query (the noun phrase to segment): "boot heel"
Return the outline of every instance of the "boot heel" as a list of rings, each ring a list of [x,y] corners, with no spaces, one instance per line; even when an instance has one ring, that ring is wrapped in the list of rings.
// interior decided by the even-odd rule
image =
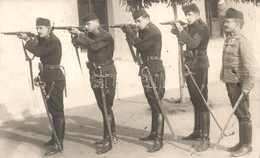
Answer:
[[[148,149],[148,152],[152,152],[150,153],[158,151],[163,148],[163,140],[154,140],[154,144],[153,144],[152,148]]]

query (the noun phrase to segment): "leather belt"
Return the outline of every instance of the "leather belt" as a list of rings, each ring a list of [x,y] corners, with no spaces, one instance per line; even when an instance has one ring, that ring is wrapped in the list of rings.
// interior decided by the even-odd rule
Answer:
[[[59,65],[55,65],[45,64],[39,63],[38,65],[39,71],[49,70],[60,69],[61,66]]]
[[[161,60],[160,57],[156,56],[147,56],[146,59],[148,61]]]
[[[99,66],[103,66],[110,65],[114,64],[114,61],[112,60],[106,60],[102,62],[95,62],[87,61],[86,64],[87,68],[91,69],[95,69]]]

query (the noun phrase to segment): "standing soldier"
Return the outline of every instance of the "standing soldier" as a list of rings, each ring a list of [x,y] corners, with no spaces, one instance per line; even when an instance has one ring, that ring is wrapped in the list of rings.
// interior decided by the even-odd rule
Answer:
[[[208,86],[207,88],[208,80],[208,71],[209,63],[207,53],[207,48],[210,37],[209,30],[207,26],[200,17],[200,12],[196,4],[191,4],[182,7],[187,19],[188,24],[187,28],[184,29],[178,22],[173,25],[172,32],[174,34],[176,34],[180,41],[186,44],[186,51],[184,51],[185,63],[194,75],[195,81],[206,101],[208,98]],[[188,88],[190,99],[194,107],[194,128],[193,133],[188,136],[183,138],[183,140],[201,140],[200,144],[196,150],[200,152],[208,149],[210,145],[209,139],[210,125],[210,118],[209,111],[205,105],[190,76],[186,76],[186,81]]]
[[[152,148],[148,149],[148,152],[154,152],[160,150],[163,146],[164,122],[164,118],[160,109],[156,98],[151,85],[150,80],[145,74],[141,73],[144,67],[148,67],[150,71],[160,98],[161,99],[163,98],[165,91],[165,72],[161,58],[162,37],[159,29],[150,21],[150,17],[148,13],[144,9],[140,9],[133,12],[133,17],[139,30],[138,35],[140,36],[136,36],[132,29],[126,26],[122,30],[132,38],[133,46],[137,48],[137,54],[140,54],[143,64],[140,68],[140,74],[142,83],[144,90],[145,95],[151,109],[151,116],[152,114],[151,123],[151,130],[150,134],[146,137],[140,138],[141,141],[145,141],[154,140],[154,144],[153,144]]]
[[[252,139],[252,125],[251,116],[249,110],[249,91],[253,88],[255,80],[256,67],[256,63],[251,44],[245,37],[242,33],[242,29],[244,24],[243,13],[233,8],[229,8],[226,12],[226,19],[224,23],[224,30],[230,34],[226,39],[224,43],[223,52],[222,67],[221,71],[220,78],[226,85],[227,92],[232,106],[233,108],[241,93],[245,93],[245,96],[237,108],[235,114],[238,120],[239,126],[239,142],[235,146],[228,148],[228,151],[233,152],[232,154],[236,157],[244,155],[252,151],[252,145],[251,147]]]
[[[81,19],[85,22],[85,28],[88,33],[87,36],[85,33],[81,32],[76,28],[72,28],[70,32],[77,36],[73,42],[82,46],[86,47],[88,50],[88,58],[87,67],[89,68],[90,80],[91,85],[98,105],[102,113],[103,119],[103,140],[96,142],[96,144],[102,144],[102,146],[97,149],[97,154],[105,153],[111,149],[112,149],[112,145],[110,140],[109,131],[109,125],[110,125],[113,137],[114,144],[117,140],[115,122],[114,116],[112,108],[115,95],[116,81],[116,69],[114,65],[113,57],[114,51],[114,41],[111,35],[100,26],[99,20],[95,13],[89,13]],[[105,96],[102,96],[102,86],[105,86]],[[105,105],[102,101],[103,97],[105,97]],[[104,106],[106,106],[107,112],[107,119],[106,114]],[[100,85],[101,82],[105,83],[105,85]],[[103,77],[98,74],[102,73]],[[106,118],[109,123],[106,123]],[[102,72],[97,72],[100,71],[100,67]]]
[[[36,27],[38,35],[34,39],[25,34],[22,34],[18,37],[26,41],[25,48],[30,52],[36,56],[40,58],[41,63],[39,63],[39,74],[40,80],[46,83],[45,91],[49,94],[50,92],[50,96],[47,101],[48,109],[52,116],[52,120],[55,131],[58,139],[60,143],[61,149],[63,149],[63,143],[65,131],[65,123],[64,110],[63,97],[63,93],[65,86],[65,77],[61,69],[60,65],[62,54],[62,48],[60,40],[54,35],[51,29],[50,22],[48,19],[42,18],[36,18]],[[44,155],[51,155],[56,153],[60,151],[57,143],[53,133],[51,140],[43,144],[54,148],[49,151]]]

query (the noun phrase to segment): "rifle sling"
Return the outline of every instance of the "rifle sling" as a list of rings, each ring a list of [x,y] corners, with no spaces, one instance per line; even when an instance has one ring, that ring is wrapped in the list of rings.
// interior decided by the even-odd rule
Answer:
[[[33,60],[35,56],[34,54],[32,58],[30,58],[26,50],[25,45],[23,40],[22,39],[22,44],[24,52],[25,58],[25,60],[29,62],[30,76],[32,86],[32,90],[34,90],[33,75],[32,64],[32,60]]]

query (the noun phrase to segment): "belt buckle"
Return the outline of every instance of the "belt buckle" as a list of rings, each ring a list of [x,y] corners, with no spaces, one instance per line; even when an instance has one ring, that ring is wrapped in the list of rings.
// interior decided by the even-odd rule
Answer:
[[[157,57],[155,56],[151,56],[151,60],[157,60]]]

